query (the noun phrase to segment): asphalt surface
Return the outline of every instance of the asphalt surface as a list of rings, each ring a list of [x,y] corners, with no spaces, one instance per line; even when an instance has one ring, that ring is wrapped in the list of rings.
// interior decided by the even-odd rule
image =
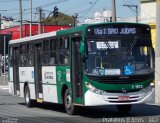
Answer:
[[[115,106],[111,106],[91,107],[86,107],[81,109],[79,114],[72,116],[66,114],[63,105],[47,103],[42,104],[38,104],[34,107],[30,108],[27,108],[24,103],[24,99],[20,97],[16,96],[12,96],[12,95],[8,93],[8,91],[7,87],[0,86],[0,118],[1,116],[0,123],[6,123],[57,123],[99,123],[103,122],[108,123],[108,122],[115,123],[119,122],[123,123],[127,122],[134,123],[159,123],[160,121],[160,106],[156,105],[147,104],[143,105],[134,105],[130,113],[126,115],[120,114],[116,110]]]

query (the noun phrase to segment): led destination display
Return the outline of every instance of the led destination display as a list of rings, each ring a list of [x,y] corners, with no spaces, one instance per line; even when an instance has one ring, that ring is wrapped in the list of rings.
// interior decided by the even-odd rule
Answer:
[[[137,32],[136,28],[95,28],[94,30],[94,34],[97,35],[131,35],[134,34],[132,35],[136,34],[136,30]]]
[[[116,25],[108,26],[106,25],[102,26],[95,25],[95,26],[90,27],[92,28],[88,28],[87,33],[89,35],[134,35],[145,34],[149,34],[150,30],[150,27],[148,26],[144,27],[146,26],[141,27],[143,26],[137,26],[137,25],[135,26],[131,25],[133,26],[127,25],[129,26],[124,25],[126,26],[120,25]]]

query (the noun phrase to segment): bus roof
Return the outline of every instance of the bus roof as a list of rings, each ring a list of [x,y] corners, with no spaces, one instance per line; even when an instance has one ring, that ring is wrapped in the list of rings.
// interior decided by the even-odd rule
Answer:
[[[9,44],[14,44],[18,43],[31,41],[39,39],[43,39],[48,37],[52,37],[56,35],[56,31],[52,31],[54,32],[45,33],[33,36],[25,38],[18,39],[14,40],[10,40]]]
[[[63,35],[76,32],[83,32],[81,33],[85,32],[86,28],[89,26],[103,25],[107,25],[108,23],[108,25],[113,24],[113,25],[120,24],[126,24],[130,25],[131,24],[139,25],[150,26],[147,24],[140,23],[126,22],[106,22],[102,23],[90,24],[84,24],[80,26],[75,27],[64,30],[57,31],[57,35]]]
[[[122,24],[126,24],[130,25],[131,24],[139,25],[150,26],[147,24],[139,23],[123,22],[107,22],[103,23],[89,24],[84,24],[80,26],[75,27],[63,30],[50,32],[49,33],[45,33],[29,37],[25,38],[24,38],[13,40],[10,41],[9,44],[14,44],[18,43],[31,41],[35,40],[42,39],[55,36],[57,35],[58,36],[62,35],[69,34],[77,32],[82,32],[82,34],[84,34],[87,27],[89,26],[104,25],[108,25],[113,24],[111,25]]]

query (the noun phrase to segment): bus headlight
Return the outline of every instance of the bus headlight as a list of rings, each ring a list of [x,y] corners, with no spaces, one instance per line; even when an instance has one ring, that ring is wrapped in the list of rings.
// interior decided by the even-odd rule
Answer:
[[[153,83],[149,84],[153,87],[155,87],[155,82],[151,82]]]
[[[85,84],[88,89],[94,93],[102,95],[106,93],[105,92],[96,88],[89,83],[87,81]]]

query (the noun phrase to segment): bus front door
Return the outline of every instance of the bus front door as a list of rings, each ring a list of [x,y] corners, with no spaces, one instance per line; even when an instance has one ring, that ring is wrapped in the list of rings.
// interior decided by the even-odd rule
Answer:
[[[83,92],[82,89],[83,91],[82,86],[82,67],[83,69],[82,64],[82,57],[80,53],[80,39],[82,38],[72,38],[72,65],[71,63],[72,67],[71,73],[72,77],[71,76],[72,84],[72,91],[73,103],[83,104],[81,103],[83,103],[82,99],[83,100],[82,96]]]
[[[13,83],[14,91],[14,95],[20,95],[20,90],[19,75],[19,47],[14,47],[13,50]]]
[[[37,100],[37,102],[41,102],[43,101],[42,97],[43,99],[42,83],[42,45],[40,42],[39,44],[35,44],[34,47],[35,47],[34,50],[35,48],[34,53],[34,68],[35,82],[35,92]]]

